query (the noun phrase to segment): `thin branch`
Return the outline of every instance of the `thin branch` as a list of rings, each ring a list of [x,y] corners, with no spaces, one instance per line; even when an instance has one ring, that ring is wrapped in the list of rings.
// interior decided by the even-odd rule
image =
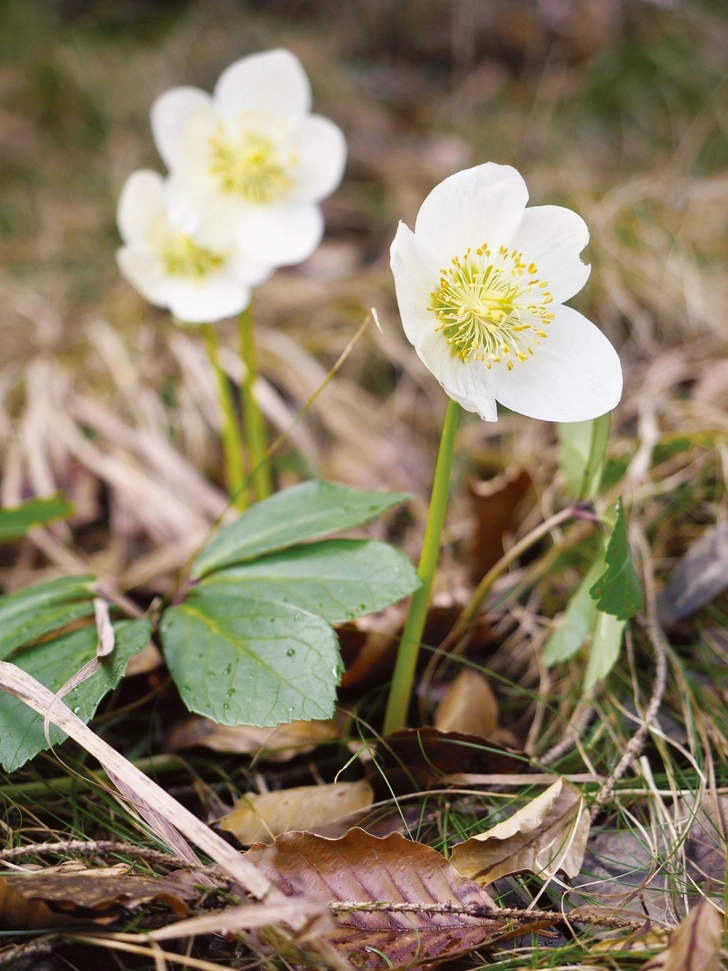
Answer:
[[[636,916],[632,918],[599,912],[593,908],[576,908],[570,912],[556,911],[537,911],[514,908],[494,909],[479,904],[421,903],[395,903],[384,901],[369,902],[353,901],[336,901],[329,904],[333,913],[350,912],[405,912],[462,915],[492,920],[505,919],[549,921],[556,923],[566,920],[613,927],[644,927],[645,917]]]
[[[67,841],[29,844],[0,851],[0,862],[11,861],[24,857],[48,853],[57,854],[75,853],[81,855],[98,855],[121,854],[140,857],[163,865],[189,869],[198,866],[190,861],[181,859],[168,853],[133,844],[106,840],[94,841],[69,840]]]

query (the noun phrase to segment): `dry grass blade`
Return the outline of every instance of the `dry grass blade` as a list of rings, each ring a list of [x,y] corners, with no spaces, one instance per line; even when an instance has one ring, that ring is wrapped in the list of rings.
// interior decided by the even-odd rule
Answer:
[[[41,684],[14,665],[7,662],[0,662],[0,687],[42,715],[53,706],[52,721],[100,761],[108,773],[124,780],[129,789],[164,816],[175,828],[221,865],[232,878],[258,899],[266,898],[273,903],[278,896],[270,881],[263,874],[173,798],[90,730],[61,702],[55,703],[55,696]]]
[[[505,875],[528,871],[545,878],[551,877],[560,870],[573,877],[580,872],[590,826],[588,813],[578,790],[561,779],[510,817],[486,832],[470,838],[454,847],[451,859],[453,866],[465,875],[483,885],[487,885]]]
[[[207,914],[167,926],[151,932],[144,937],[157,941],[165,941],[214,933],[225,934],[273,925],[284,924],[292,926],[299,926],[301,921],[308,922],[315,920],[317,932],[331,927],[332,923],[327,901],[318,901],[318,912],[312,901],[303,899],[288,899],[273,905],[264,904],[228,907],[213,914]]]

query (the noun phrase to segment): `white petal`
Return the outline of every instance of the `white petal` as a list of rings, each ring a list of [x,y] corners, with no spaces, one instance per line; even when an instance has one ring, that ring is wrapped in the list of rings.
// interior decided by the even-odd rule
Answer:
[[[315,201],[321,200],[335,191],[341,181],[346,163],[347,149],[345,137],[336,124],[321,116],[314,115],[303,120],[292,135],[298,164],[290,171],[295,183],[289,198],[298,200]]]
[[[164,190],[166,211],[170,224],[175,228],[193,237],[200,245],[222,250],[233,245],[237,226],[244,208],[243,203],[236,198],[216,192],[211,182],[196,180],[187,173],[181,175],[172,175],[166,180]]]
[[[248,306],[251,296],[249,288],[227,275],[219,274],[199,282],[180,279],[174,281],[174,286],[170,290],[170,309],[174,317],[185,323],[212,323],[236,315]]]
[[[400,221],[390,252],[390,264],[394,278],[397,301],[404,330],[408,339],[416,348],[425,338],[428,333],[434,332],[437,325],[434,315],[428,308],[431,301],[431,295],[438,283],[439,277],[437,269],[430,261],[428,255],[422,252],[415,236],[404,223]]]
[[[116,257],[121,274],[149,303],[159,307],[167,307],[169,295],[168,277],[161,262],[152,251],[143,246],[135,245],[121,247],[117,252]]]
[[[273,274],[273,269],[268,265],[250,258],[234,246],[230,254],[228,265],[228,270],[230,274],[248,287],[258,286],[267,280]]]
[[[117,210],[117,221],[120,234],[125,243],[141,242],[147,239],[154,223],[163,215],[164,202],[163,197],[163,180],[160,174],[151,170],[138,170],[130,175],[125,182],[120,195]]]
[[[571,422],[595,418],[613,409],[621,398],[622,372],[618,355],[608,340],[597,327],[572,308],[554,305],[555,318],[546,328],[548,336],[526,362],[517,362],[513,370],[508,371],[504,364],[495,364],[488,373],[491,390],[497,400],[510,409],[530,417],[553,421]]]
[[[324,229],[323,217],[319,207],[311,203],[272,203],[245,207],[237,228],[237,241],[242,252],[250,258],[273,267],[297,264],[308,258],[320,243]]]
[[[219,111],[227,117],[247,113],[255,113],[274,120],[296,122],[302,119],[311,109],[311,93],[308,78],[298,58],[287,50],[277,49],[267,52],[254,54],[234,62],[221,74],[214,91],[215,104]]]
[[[151,113],[151,124],[153,136],[159,154],[170,169],[174,169],[180,164],[190,164],[192,152],[196,159],[202,150],[206,150],[206,142],[213,135],[218,123],[210,96],[202,90],[192,87],[176,87],[167,91],[153,102]]]
[[[591,267],[583,263],[579,256],[589,240],[589,231],[583,219],[576,213],[566,208],[555,206],[528,207],[524,212],[520,225],[508,244],[522,252],[525,264],[536,263],[538,270],[538,279],[549,281],[547,289],[557,303],[562,303],[581,290],[589,276]]]
[[[496,401],[490,381],[491,372],[487,369],[484,362],[476,361],[464,362],[452,353],[452,349],[441,333],[436,333],[433,328],[417,348],[418,355],[439,381],[448,395],[468,411],[477,412],[482,419],[492,421],[497,419]]]
[[[450,258],[463,256],[469,246],[474,249],[486,241],[493,250],[511,237],[520,223],[528,197],[528,193],[524,180],[514,168],[489,162],[450,176],[432,190],[423,203],[416,220],[415,233],[421,246],[425,247],[438,262],[439,266],[448,265]]]

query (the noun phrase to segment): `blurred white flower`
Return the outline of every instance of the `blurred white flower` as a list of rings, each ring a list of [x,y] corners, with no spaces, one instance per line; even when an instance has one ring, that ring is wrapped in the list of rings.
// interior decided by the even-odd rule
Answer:
[[[322,116],[311,115],[311,93],[308,79],[297,57],[283,49],[244,57],[230,65],[219,78],[212,96],[194,87],[175,87],[158,98],[151,110],[152,130],[158,151],[170,170],[170,197],[175,216],[193,228],[197,238],[214,247],[220,233],[235,232],[241,251],[273,267],[294,264],[306,259],[317,248],[323,233],[323,218],[318,202],[333,192],[341,181],[346,159],[346,143],[340,128]]]
[[[252,288],[270,275],[269,267],[244,257],[231,235],[226,242],[220,233],[214,246],[207,245],[170,220],[164,180],[157,172],[142,169],[131,174],[126,181],[119,199],[117,221],[124,245],[117,253],[117,262],[123,275],[145,299],[156,306],[168,308],[181,321],[192,323],[213,322],[238,313],[249,305]]]
[[[564,422],[592,419],[612,409],[621,398],[622,376],[618,355],[605,336],[588,319],[562,303],[583,288],[591,269],[578,257],[590,237],[584,221],[573,211],[556,206],[526,207],[528,192],[522,176],[510,166],[487,163],[448,177],[427,196],[418,214],[414,234],[401,222],[391,249],[391,263],[404,331],[418,354],[451,397],[486,420],[497,420],[496,400],[512,410],[534,418]]]

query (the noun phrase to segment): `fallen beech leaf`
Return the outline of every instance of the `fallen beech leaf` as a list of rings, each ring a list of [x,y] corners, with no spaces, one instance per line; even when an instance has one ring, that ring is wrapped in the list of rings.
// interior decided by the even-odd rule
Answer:
[[[690,547],[673,571],[657,602],[661,621],[665,627],[673,626],[677,621],[692,614],[719,594],[728,586],[728,521],[723,521],[708,528]]]
[[[443,732],[463,732],[487,738],[491,736],[498,726],[498,707],[496,698],[486,679],[476,671],[470,668],[464,668],[452,682],[436,711],[433,719],[435,728]]]
[[[324,720],[298,721],[269,728],[258,728],[254,726],[224,726],[202,717],[195,716],[186,719],[172,727],[167,737],[165,746],[168,751],[177,751],[199,746],[222,752],[256,755],[260,760],[272,762],[285,762],[311,751],[318,745],[339,737],[340,733],[334,719]]]
[[[145,902],[155,899],[166,903],[177,917],[185,916],[189,911],[188,902],[199,898],[199,890],[173,877],[155,877],[118,873],[112,868],[88,869],[63,872],[55,867],[53,874],[42,871],[5,873],[0,878],[0,925],[15,930],[64,925],[78,920],[108,923]]]
[[[576,788],[560,779],[544,792],[510,817],[486,832],[472,837],[453,848],[451,862],[460,872],[484,886],[508,874],[530,871],[545,879],[562,870],[571,878],[580,872],[590,826],[588,813],[584,807],[580,793]]]
[[[289,788],[261,794],[250,792],[241,797],[230,812],[218,821],[222,829],[232,833],[242,844],[247,845],[257,842],[272,843],[276,837],[284,833],[301,830],[311,833],[316,833],[329,828],[330,824],[359,810],[369,808],[373,801],[373,789],[366,779],[350,783],[337,783]]]
[[[468,485],[472,507],[475,513],[476,527],[469,549],[471,580],[476,584],[501,557],[504,552],[503,539],[508,532],[513,532],[520,524],[519,510],[525,498],[532,493],[532,482],[529,473],[524,468],[511,468],[489,480],[481,481],[471,481]]]
[[[699,903],[688,912],[673,933],[670,945],[643,965],[641,971],[720,971],[720,952],[723,940],[723,917],[707,898],[702,898]]]
[[[340,689],[345,690],[356,686],[357,692],[362,692],[384,682],[391,675],[400,634],[406,617],[406,608],[399,604],[386,608],[377,614],[365,616],[336,628],[345,669],[340,682]]]
[[[442,961],[480,947],[487,938],[501,931],[506,922],[498,916],[493,899],[475,883],[460,875],[436,850],[393,833],[381,840],[360,829],[354,829],[341,839],[330,840],[304,833],[293,833],[280,837],[272,846],[255,846],[244,856],[288,896],[318,896],[334,902],[363,902],[416,903],[426,905],[474,906],[483,916],[417,911],[406,912],[354,911],[338,916],[336,929],[321,936],[358,965],[375,971]]]
[[[428,726],[415,729],[404,729],[383,738],[378,747],[378,763],[387,782],[387,797],[394,791],[397,795],[441,785],[443,777],[455,774],[517,773],[523,764],[515,754],[477,735],[458,732],[446,732]]]

